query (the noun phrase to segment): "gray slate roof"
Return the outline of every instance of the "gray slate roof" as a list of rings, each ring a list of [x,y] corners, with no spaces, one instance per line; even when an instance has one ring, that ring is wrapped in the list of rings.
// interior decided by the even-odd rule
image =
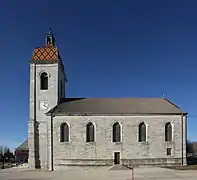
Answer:
[[[116,115],[137,114],[187,114],[177,106],[168,100],[163,98],[67,98],[65,99],[64,99],[56,106],[47,113],[45,114],[49,115],[52,113],[56,115],[79,115],[83,114],[92,115]]]
[[[29,150],[28,145],[28,140],[25,140],[20,146],[15,149],[19,151],[20,150]]]

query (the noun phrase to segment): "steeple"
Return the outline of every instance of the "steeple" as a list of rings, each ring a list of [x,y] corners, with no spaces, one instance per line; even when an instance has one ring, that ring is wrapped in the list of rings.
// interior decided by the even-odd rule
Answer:
[[[29,156],[28,163],[31,168],[40,167],[38,168],[44,169],[48,167],[52,170],[52,163],[51,159],[48,159],[49,155],[51,158],[52,154],[46,154],[45,152],[49,149],[46,144],[47,137],[47,133],[46,126],[48,119],[45,114],[50,109],[56,106],[60,101],[60,99],[64,99],[65,95],[66,76],[64,71],[64,67],[61,60],[58,49],[54,45],[55,40],[50,28],[45,37],[44,46],[34,48],[32,59],[30,62],[30,94],[29,99],[30,107],[28,131],[28,138]]]
[[[49,28],[49,30],[47,34],[45,36],[45,42],[44,46],[35,48],[33,54],[32,60],[37,60],[42,61],[44,60],[55,61],[53,60],[58,61],[60,58],[59,53],[57,47],[55,45],[55,39],[52,32],[51,28]]]
[[[52,31],[50,27],[49,30],[45,37],[45,45],[48,46],[55,46],[55,39],[52,33]]]

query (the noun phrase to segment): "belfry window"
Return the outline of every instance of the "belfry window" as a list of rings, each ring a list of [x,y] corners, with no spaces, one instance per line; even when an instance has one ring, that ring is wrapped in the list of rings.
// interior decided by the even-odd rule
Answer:
[[[40,89],[43,90],[47,90],[48,88],[48,74],[45,72],[43,72],[40,77]]]
[[[52,33],[52,32],[51,28],[50,28],[48,33],[46,34],[45,41],[45,45],[47,46],[51,45],[49,46],[54,46],[55,44],[55,39]]]
[[[48,36],[47,39],[47,45],[51,44],[50,38]]]

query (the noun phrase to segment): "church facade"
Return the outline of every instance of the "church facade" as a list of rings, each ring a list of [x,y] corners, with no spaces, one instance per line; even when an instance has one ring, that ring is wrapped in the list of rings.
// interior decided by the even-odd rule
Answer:
[[[55,40],[51,31],[45,36],[45,45],[34,49],[32,59],[30,63],[30,118],[28,124],[28,138],[29,156],[28,163],[30,168],[39,168],[54,171],[52,170],[64,169],[69,166],[111,166],[115,164],[120,164],[132,166],[153,166],[176,165],[187,165],[186,158],[187,114],[177,106],[170,101],[164,98],[71,98],[65,97],[67,79],[63,64],[57,48],[55,45]]]

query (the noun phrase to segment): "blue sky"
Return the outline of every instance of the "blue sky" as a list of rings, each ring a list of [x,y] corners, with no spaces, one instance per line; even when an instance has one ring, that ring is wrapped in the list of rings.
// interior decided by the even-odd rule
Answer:
[[[0,8],[0,36],[1,68],[0,75],[1,79],[0,98],[1,117],[0,136],[0,144],[5,144],[12,148],[14,148],[27,138],[27,125],[29,118],[29,66],[28,62],[31,58],[33,49],[44,44],[44,36],[50,26],[55,34],[56,39],[65,67],[68,78],[67,96],[72,97],[162,97],[162,93],[165,92],[165,97],[177,104],[183,109],[189,113],[188,118],[188,140],[197,140],[196,126],[197,112],[196,113],[197,101],[197,25],[196,21],[197,17],[197,1],[193,0],[188,1],[176,0],[124,0],[120,1],[112,0],[75,0],[69,1],[55,0],[30,1],[20,0],[16,1],[15,0],[4,1]]]

